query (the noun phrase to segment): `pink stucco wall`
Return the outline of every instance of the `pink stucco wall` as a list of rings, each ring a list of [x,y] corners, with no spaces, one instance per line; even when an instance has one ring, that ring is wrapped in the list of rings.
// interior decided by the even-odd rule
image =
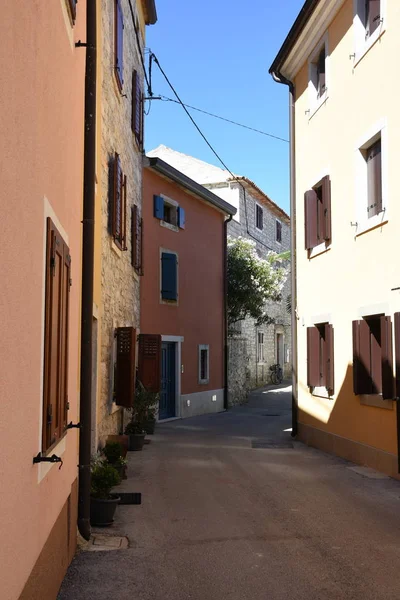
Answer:
[[[144,222],[144,275],[141,279],[141,332],[175,336],[184,336],[182,347],[182,361],[184,372],[181,377],[181,394],[187,394],[223,388],[223,279],[224,215],[207,203],[185,191],[182,187],[147,168],[144,172],[143,218]],[[179,302],[177,306],[160,303],[160,247],[178,253]],[[177,232],[160,226],[160,221],[153,216],[153,195],[163,194],[178,202],[184,208],[186,217],[186,228]],[[210,378],[208,385],[198,384],[198,344],[210,344]]]
[[[70,410],[67,418],[76,422],[78,400],[80,268],[81,252],[81,221],[83,154],[84,49],[75,49],[71,40],[85,39],[85,3],[79,1],[77,21],[73,31],[63,10],[64,0],[40,1],[14,0],[2,3],[0,25],[0,156],[0,195],[1,217],[0,256],[0,492],[0,597],[6,600],[18,598],[68,496],[77,474],[77,429],[67,432],[63,468],[53,465],[47,475],[39,482],[39,468],[31,462],[40,449],[41,429],[44,287],[44,247],[46,216],[46,199],[67,236],[71,253],[73,283],[70,300],[69,391]]]

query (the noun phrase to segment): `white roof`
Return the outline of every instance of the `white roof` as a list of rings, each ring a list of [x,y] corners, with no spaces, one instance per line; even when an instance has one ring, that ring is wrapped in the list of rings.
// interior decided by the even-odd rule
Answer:
[[[150,157],[157,157],[183,173],[198,183],[204,185],[224,182],[232,178],[230,173],[223,169],[188,155],[174,150],[162,144],[145,154]]]

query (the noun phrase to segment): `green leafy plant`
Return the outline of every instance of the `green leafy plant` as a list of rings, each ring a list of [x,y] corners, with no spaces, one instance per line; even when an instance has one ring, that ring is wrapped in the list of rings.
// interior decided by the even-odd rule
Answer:
[[[117,442],[107,442],[103,450],[103,453],[109,463],[112,464],[116,463],[122,456],[122,445]]]
[[[282,266],[284,261],[288,260],[290,253],[277,254],[272,252],[264,259],[259,256],[256,249],[256,243],[250,240],[242,238],[228,238],[227,274],[228,284],[228,320],[230,324],[250,317],[254,319],[258,325],[274,322],[266,313],[266,301],[280,301],[283,287],[287,277],[287,269]]]
[[[120,483],[121,479],[116,469],[111,465],[106,462],[98,462],[92,467],[91,474],[91,496],[100,499],[107,499],[110,497],[111,489]]]
[[[144,434],[145,432],[141,423],[132,420],[126,425],[125,430],[125,434],[129,435],[140,434]]]
[[[139,433],[139,431],[128,431],[127,429],[131,424],[131,428],[141,429],[143,432],[143,423],[150,419],[155,419],[155,413],[159,400],[159,394],[148,390],[144,386],[139,380],[137,380],[135,392],[134,406],[131,410],[131,419],[125,430],[125,434],[132,433]]]

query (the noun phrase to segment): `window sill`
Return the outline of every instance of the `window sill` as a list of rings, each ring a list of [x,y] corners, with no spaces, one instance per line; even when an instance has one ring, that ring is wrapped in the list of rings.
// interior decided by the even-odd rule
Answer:
[[[205,379],[207,380],[199,380],[199,385],[208,385],[209,383],[209,379]]]
[[[384,24],[382,27],[377,29],[368,40],[366,40],[359,51],[355,52],[355,56],[353,68],[357,66],[362,59],[376,43],[386,31],[386,27]]]
[[[357,225],[355,237],[356,237],[387,223],[388,221],[387,211],[383,210],[382,212],[377,215],[375,215],[369,219],[357,223]]]
[[[313,397],[314,396],[319,397],[331,400],[335,399],[334,398],[334,396],[329,394],[327,388],[323,386],[313,388],[311,393]]]
[[[393,400],[384,400],[380,394],[373,394],[369,395],[360,395],[359,398],[362,405],[375,407],[389,410],[393,410]]]
[[[331,249],[331,245],[326,243],[327,242],[322,242],[322,243],[308,251],[308,258],[311,259],[324,253],[329,251]]]
[[[110,239],[110,245],[111,249],[118,257],[122,258],[123,254],[123,252],[115,243],[112,237]]]
[[[109,410],[109,415],[112,415],[124,408],[116,404],[114,400],[113,399],[111,406]]]
[[[168,229],[175,232],[179,232],[179,227],[170,223],[163,221],[165,220],[160,220],[160,226]]]
[[[173,306],[177,306],[179,305],[178,300],[169,300],[164,298],[160,298],[160,304],[168,305]]]
[[[327,91],[320,97],[320,98],[316,100],[315,104],[310,109],[309,120],[311,120],[313,116],[317,113],[321,106],[325,104],[329,97]]]

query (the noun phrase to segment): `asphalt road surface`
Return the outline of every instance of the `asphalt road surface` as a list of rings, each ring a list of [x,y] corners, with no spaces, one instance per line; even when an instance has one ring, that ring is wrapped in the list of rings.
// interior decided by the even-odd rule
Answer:
[[[374,478],[372,473],[354,471],[352,464],[296,443],[291,446],[290,388],[283,386],[276,390],[264,390],[253,393],[249,405],[216,415],[204,416],[159,425],[151,442],[142,452],[129,453],[129,478],[120,489],[142,493],[142,504],[138,506],[119,506],[115,524],[102,533],[129,536],[129,549],[108,552],[80,552],[71,565],[59,595],[59,600],[307,600],[363,599],[400,600],[400,483],[388,478]]]

